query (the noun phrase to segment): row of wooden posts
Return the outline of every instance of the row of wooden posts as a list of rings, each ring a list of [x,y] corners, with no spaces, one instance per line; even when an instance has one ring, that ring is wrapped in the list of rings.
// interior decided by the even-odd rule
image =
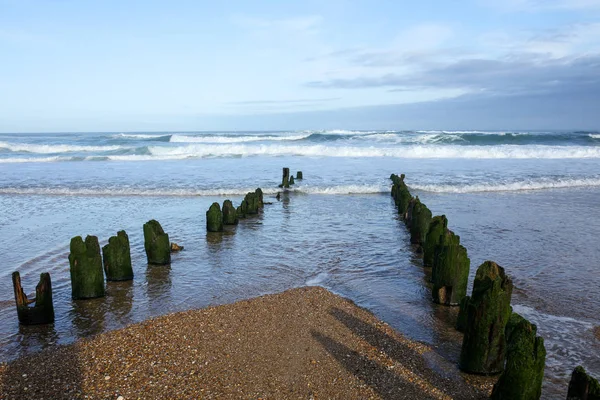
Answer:
[[[240,205],[236,208],[234,207],[232,202],[228,199],[223,202],[223,207],[221,208],[218,202],[214,202],[210,207],[206,213],[206,226],[208,232],[222,232],[224,228],[224,225],[237,225],[240,219],[245,218],[250,215],[258,214],[260,208],[264,206],[263,192],[260,187],[253,192],[248,192],[245,196]]]
[[[470,266],[466,248],[460,244],[460,237],[448,228],[448,221],[445,215],[435,216],[419,198],[411,195],[402,175],[391,174],[392,185],[391,193],[400,214],[410,232],[410,240],[423,255],[423,266],[432,268],[432,300],[436,303],[448,306],[460,306],[456,328],[464,334],[459,365],[464,372],[488,375],[502,373],[492,391],[491,399],[540,399],[546,353],[543,338],[536,335],[537,327],[520,315],[512,311],[510,303],[513,287],[512,281],[503,268],[492,261],[487,261],[478,267],[471,296],[466,296]],[[568,393],[568,399],[600,399],[600,387],[598,381],[587,375],[583,367],[577,367],[573,373]]]
[[[129,239],[127,233],[123,230],[110,238],[107,244],[103,246],[101,253],[98,237],[89,235],[83,240],[81,236],[73,237],[70,243],[69,260],[72,296],[75,300],[96,298],[105,296],[105,276],[107,281],[123,281],[132,280],[134,275],[131,260]],[[46,272],[42,273],[36,289],[36,299],[28,299],[22,287],[19,272],[15,271],[12,276],[18,318],[20,323],[26,325],[52,323],[55,318],[52,297],[52,288],[50,274]],[[143,226],[144,238],[144,243],[148,264],[157,265],[171,264],[171,253],[179,251],[184,247],[171,242],[158,221],[150,220]]]

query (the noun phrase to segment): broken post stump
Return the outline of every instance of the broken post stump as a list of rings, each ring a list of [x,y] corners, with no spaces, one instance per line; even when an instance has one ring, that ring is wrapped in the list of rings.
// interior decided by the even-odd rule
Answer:
[[[511,279],[506,275],[504,269],[492,261],[486,261],[477,270],[471,297],[467,307],[467,324],[464,335],[460,358],[460,369],[466,372],[482,374],[495,374],[501,372],[504,367],[506,344],[505,329],[511,314],[510,302],[513,286]]]
[[[421,202],[417,195],[412,211],[409,230],[411,235],[410,240],[412,244],[424,245],[432,218],[432,214],[426,205]]]
[[[584,368],[581,366],[577,366],[572,373],[568,389],[567,400],[600,400],[600,384],[598,380],[588,375]]]
[[[278,186],[281,188],[289,188],[289,179],[290,173],[289,168],[283,168],[283,170],[282,183]]]
[[[460,237],[448,229],[444,234],[440,236],[438,244],[435,249],[435,254],[434,263],[432,269],[432,283],[433,281],[432,293],[433,301],[436,303],[450,306],[459,304],[462,299],[466,296],[470,266],[470,259],[468,258],[466,248],[460,245]]]
[[[303,175],[302,171],[297,171],[296,178],[296,180],[303,180]]]
[[[447,229],[448,221],[445,215],[437,216],[432,218],[423,247],[424,252],[423,261],[424,266],[428,267],[432,267],[434,263],[435,253],[435,249],[439,241],[441,236],[445,233]]]
[[[223,224],[226,225],[234,225],[238,224],[238,221],[237,212],[232,203],[230,200],[225,200],[223,203],[222,211],[223,215]]]
[[[124,281],[133,279],[133,272],[130,251],[130,245],[128,236],[124,230],[120,230],[117,235],[109,238],[108,244],[102,248],[104,269],[107,281]]]
[[[492,392],[491,399],[496,400],[506,399],[525,400],[538,400],[541,396],[546,354],[543,338],[536,336],[537,327],[516,313],[512,313],[506,328],[507,345],[505,369],[494,386]]]
[[[49,273],[41,273],[39,282],[36,288],[36,295],[35,300],[28,300],[26,295],[22,287],[19,272],[14,271],[12,275],[13,286],[19,323],[24,325],[45,324],[54,322],[54,310],[53,306],[51,280]],[[36,304],[31,307],[28,305],[34,303]]]
[[[289,177],[289,185],[294,185],[295,183],[294,177],[293,175]]]
[[[104,274],[98,239],[96,236],[87,235],[84,243],[80,235],[71,239],[69,259],[72,290],[72,299],[87,299],[101,297],[105,296],[104,279]]]
[[[167,233],[165,233],[159,222],[155,220],[151,220],[143,225],[144,237],[144,245],[147,257],[148,264],[157,265],[166,265],[171,263],[171,253],[169,237]]]
[[[214,202],[206,213],[206,224],[208,232],[219,232],[223,231],[223,214],[220,207],[219,203]]]

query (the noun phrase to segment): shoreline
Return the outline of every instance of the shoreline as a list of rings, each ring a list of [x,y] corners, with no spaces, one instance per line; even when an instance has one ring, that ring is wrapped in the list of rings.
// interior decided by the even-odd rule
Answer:
[[[356,304],[321,287],[303,287],[228,304],[165,315],[20,358],[0,365],[0,392],[3,398],[119,398],[297,398],[383,398],[482,399],[487,397],[495,379],[462,375],[454,363],[440,357],[433,348],[405,337]]]

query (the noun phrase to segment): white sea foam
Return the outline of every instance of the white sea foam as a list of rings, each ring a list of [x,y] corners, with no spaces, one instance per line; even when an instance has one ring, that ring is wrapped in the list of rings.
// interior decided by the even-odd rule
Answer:
[[[149,146],[150,153],[157,158],[191,158],[236,156],[240,157],[249,156],[306,156],[329,157],[369,157],[420,158],[499,159],[528,159],[533,158],[554,159],[577,158],[600,158],[600,148],[580,146],[552,146],[530,145],[525,146],[511,145],[487,146],[423,145],[410,145],[403,147],[361,147],[316,145],[302,146],[280,145],[197,145],[192,144],[175,148],[155,146]],[[119,157],[110,156],[111,160]]]
[[[596,139],[600,139],[600,134],[589,134],[588,136],[591,138]]]
[[[45,162],[52,162],[67,161],[71,158],[67,157],[67,158],[64,157],[55,156],[53,157],[41,157],[19,158],[12,158],[0,159],[0,163],[24,163]]]
[[[112,135],[113,138],[119,138],[138,139],[156,139],[164,137],[171,136],[170,134],[132,134],[118,133],[120,134]]]
[[[255,188],[223,188],[205,189],[183,188],[115,188],[111,187],[103,188],[78,188],[56,187],[26,188],[9,188],[0,188],[0,194],[39,195],[74,196],[109,196],[113,197],[128,196],[145,196],[168,197],[216,196],[243,196],[249,192],[254,192]],[[263,194],[276,194],[278,189],[263,189]]]
[[[449,185],[418,185],[410,185],[410,187],[419,190],[441,193],[465,193],[488,192],[518,191],[552,189],[600,186],[600,178],[581,178],[579,179],[554,179],[556,180],[544,179],[518,182],[502,183],[488,183]]]
[[[400,147],[360,146],[333,146],[324,144],[316,145],[295,145],[279,143],[267,144],[246,144],[242,143],[214,144],[191,143],[177,146],[148,146],[148,154],[91,155],[85,158],[86,161],[110,160],[125,161],[174,160],[192,158],[227,157],[272,156],[344,157],[356,158],[379,157],[406,159],[426,159],[430,158],[445,159],[555,159],[600,158],[600,147],[588,146],[505,145],[489,146],[470,146],[431,144],[409,144]],[[45,162],[69,160],[69,158],[0,158],[0,163],[11,162]],[[89,146],[51,146],[37,150],[53,153],[62,149],[66,152],[91,150]],[[101,146],[95,151],[103,151],[121,149],[119,146]]]
[[[360,185],[355,185],[325,186],[299,186],[289,189],[294,192],[313,194],[342,195],[347,194],[369,194],[386,193],[390,191],[389,186],[385,185]]]
[[[212,136],[200,136],[178,135],[172,135],[170,141],[173,143],[238,143],[264,141],[292,141],[305,139],[310,136],[310,133],[303,135],[279,136],[258,135],[254,136],[242,136],[226,135],[220,136],[216,135]]]
[[[16,143],[0,142],[0,148],[8,149],[13,152],[23,152],[43,154],[78,152],[97,152],[112,151],[121,149],[121,146],[97,146],[65,145],[48,145],[36,144]]]

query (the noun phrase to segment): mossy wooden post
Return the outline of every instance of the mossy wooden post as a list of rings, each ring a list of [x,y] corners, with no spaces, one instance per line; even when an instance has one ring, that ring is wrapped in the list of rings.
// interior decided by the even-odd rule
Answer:
[[[423,262],[424,266],[428,267],[432,267],[434,265],[435,253],[436,246],[438,245],[441,236],[445,233],[447,229],[448,221],[445,215],[437,216],[432,218],[423,247],[424,253],[423,258]]]
[[[50,275],[49,273],[41,273],[39,282],[36,288],[36,296],[35,300],[28,300],[26,295],[22,287],[19,272],[13,272],[12,277],[14,292],[19,323],[24,325],[45,324],[54,322],[55,317],[54,312],[52,296],[52,289]],[[36,304],[31,307],[28,305],[34,303]]]
[[[242,201],[241,205],[236,208],[236,215],[239,221],[240,218],[241,219],[247,218],[246,217],[245,201]]]
[[[258,205],[261,209],[264,205],[264,197],[263,192],[261,188],[257,188],[255,191],[255,193],[257,197],[258,203]]]
[[[284,188],[289,188],[289,181],[290,173],[289,168],[283,168],[282,184],[280,185],[279,186],[279,187]]]
[[[72,290],[72,299],[85,299],[101,297],[105,296],[104,279],[104,274],[100,249],[97,237],[88,235],[84,242],[80,235],[71,239],[69,259]]]
[[[436,247],[435,258],[432,273],[432,283],[433,281],[432,293],[433,301],[439,304],[448,305],[458,305],[462,299],[466,296],[470,266],[470,260],[467,255],[467,250],[460,243],[460,237],[448,229],[440,238]]]
[[[588,375],[584,368],[581,366],[577,366],[574,370],[572,374],[568,389],[567,400],[600,400],[600,384],[598,380]]]
[[[507,342],[506,362],[504,371],[493,388],[491,399],[496,400],[538,400],[541,396],[546,354],[543,338],[536,336],[537,327],[517,314],[513,313],[509,321],[506,332]]]
[[[303,175],[302,171],[297,171],[296,178],[296,180],[303,180]]]
[[[148,264],[157,265],[166,265],[171,263],[171,251],[169,237],[164,231],[159,222],[155,220],[150,220],[143,226],[144,236],[144,245],[147,257]]]
[[[132,280],[134,275],[133,272],[130,251],[130,245],[128,236],[124,230],[117,232],[117,236],[110,237],[107,246],[106,244],[102,249],[104,269],[107,281],[123,281]]]
[[[254,192],[251,192],[247,193],[244,199],[243,203],[245,203],[246,213],[247,214],[254,215],[252,214],[257,214],[259,210],[259,202],[257,194]]]
[[[412,216],[409,229],[411,236],[410,240],[412,244],[417,244],[424,245],[429,228],[432,218],[432,214],[426,205],[421,202],[417,195],[413,208],[412,212]]]
[[[232,203],[230,200],[225,200],[223,204],[222,212],[223,214],[223,224],[226,225],[234,225],[238,224],[238,221],[237,212]]]
[[[460,357],[460,368],[466,372],[482,374],[495,374],[501,372],[504,366],[506,347],[505,329],[511,313],[510,301],[513,287],[512,281],[505,273],[504,269],[492,261],[486,261],[478,268],[474,282],[472,295],[467,307],[468,317]]]
[[[290,186],[295,184],[294,176],[293,175],[289,177],[289,184]]]
[[[404,173],[400,176],[393,174],[389,177],[393,181],[392,192],[392,197],[394,198],[396,206],[398,207],[398,213],[404,218],[405,218],[409,205],[412,199],[412,197],[404,181]]]
[[[470,300],[470,296],[466,296],[461,299],[459,306],[459,310],[456,323],[456,329],[460,332],[464,332],[466,328],[468,321],[468,305]]]
[[[410,230],[414,207],[418,199],[416,198],[412,198],[412,196],[407,207],[406,211],[403,216],[404,222],[407,228]]]
[[[223,214],[221,211],[220,205],[216,202],[214,202],[206,213],[206,224],[208,232],[219,232],[223,231]]]

